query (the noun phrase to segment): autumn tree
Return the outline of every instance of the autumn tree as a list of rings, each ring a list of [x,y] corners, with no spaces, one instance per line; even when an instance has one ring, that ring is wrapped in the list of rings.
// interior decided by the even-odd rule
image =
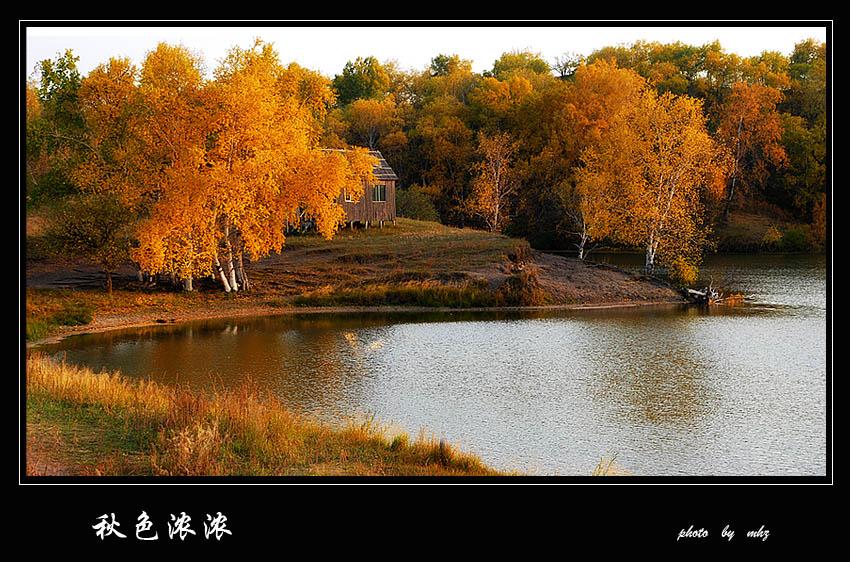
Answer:
[[[343,112],[343,118],[348,124],[349,137],[353,144],[367,147],[372,150],[377,150],[379,141],[386,136],[401,129],[401,125],[394,99],[389,96],[382,100],[370,99],[359,99],[352,102]]]
[[[603,240],[611,235],[616,224],[617,210],[622,211],[622,206],[616,193],[617,177],[613,172],[617,168],[612,160],[618,156],[615,140],[608,137],[617,131],[612,127],[622,115],[633,108],[646,84],[645,80],[632,70],[620,68],[613,62],[599,60],[591,64],[579,66],[570,81],[562,82],[541,92],[522,112],[533,117],[520,126],[520,136],[528,153],[528,179],[523,195],[524,212],[528,214],[531,205],[536,205],[544,212],[557,214],[545,226],[576,242],[579,258],[584,259],[592,242]],[[543,221],[536,219],[537,228],[544,227]]]
[[[513,203],[512,198],[518,187],[517,171],[513,166],[513,160],[518,144],[507,134],[501,133],[493,136],[480,135],[476,153],[480,159],[473,164],[472,193],[468,204],[471,214],[480,217],[491,232],[500,232],[509,219]]]
[[[312,122],[322,104],[307,104],[297,91],[283,87],[290,82],[288,71],[282,67],[272,46],[259,41],[250,49],[233,48],[216,71],[213,87],[218,117],[214,133],[215,143],[207,153],[209,181],[208,202],[218,229],[220,244],[216,250],[216,267],[225,289],[237,290],[248,282],[242,263],[243,257],[255,259],[282,248],[285,242],[284,227],[310,216],[319,232],[330,239],[344,218],[344,212],[336,200],[343,189],[356,194],[362,192],[362,182],[372,180],[372,159],[365,151],[329,152],[321,150]]]
[[[200,215],[200,207],[187,209],[185,202],[203,200],[203,187],[199,186],[203,162],[203,146],[207,130],[198,125],[204,114],[200,93],[203,82],[199,60],[182,48],[161,44],[146,57],[139,77],[127,61],[117,60],[88,74],[81,89],[82,104],[91,135],[91,144],[96,149],[75,172],[76,180],[84,190],[113,194],[131,208],[137,209],[148,215],[139,224],[135,235],[137,243],[131,254],[144,270],[153,273],[168,273],[182,278],[190,290],[192,277],[206,256],[196,255],[192,242],[198,235],[189,228]],[[150,239],[157,239],[158,245],[150,246]]]
[[[318,145],[320,130],[315,124],[322,119],[334,96],[313,77],[298,67],[283,67],[271,45],[257,41],[251,49],[233,48],[214,73],[211,84],[201,79],[199,61],[183,50],[163,46],[147,58],[140,89],[150,108],[140,116],[147,157],[160,166],[147,183],[155,192],[149,215],[138,232],[139,242],[133,257],[150,273],[173,272],[187,279],[213,273],[227,292],[251,287],[243,261],[262,257],[273,251],[280,251],[284,245],[286,227],[310,217],[324,236],[332,237],[345,215],[336,201],[343,188],[358,194],[364,181],[372,179],[372,160],[365,151],[337,152],[322,150]]]
[[[781,98],[781,93],[776,89],[759,83],[753,84],[738,82],[733,87],[732,93],[724,105],[717,134],[722,143],[726,145],[732,155],[732,166],[723,217],[727,217],[735,195],[741,186],[751,189],[760,187],[768,176],[771,168],[785,165],[786,155],[780,141],[782,133],[781,122],[776,107]]]
[[[525,102],[534,89],[532,83],[525,77],[519,74],[514,74],[503,80],[491,77],[484,77],[469,96],[469,109],[473,119],[472,125],[478,129],[490,132],[509,130],[513,130],[518,122],[522,117],[522,111]]]
[[[624,190],[623,180],[617,172],[624,167],[623,154],[616,149],[618,143],[607,137],[604,143],[586,147],[581,154],[580,163],[574,171],[570,183],[562,187],[560,193],[563,206],[565,228],[579,239],[575,244],[578,259],[582,260],[592,248],[588,244],[606,239],[617,239],[617,230],[623,221],[624,207],[621,196]]]
[[[636,105],[616,120],[617,133],[607,137],[605,143],[613,143],[598,159],[586,161],[587,171],[598,175],[614,174],[621,191],[624,209],[624,219],[617,231],[617,239],[631,245],[641,245],[645,250],[645,269],[651,274],[657,264],[671,265],[675,273],[688,272],[683,281],[692,281],[703,250],[708,240],[709,226],[704,219],[704,203],[707,197],[718,196],[722,192],[726,168],[725,156],[708,133],[700,101],[686,96],[678,96],[668,93],[660,95],[653,89],[645,89]]]

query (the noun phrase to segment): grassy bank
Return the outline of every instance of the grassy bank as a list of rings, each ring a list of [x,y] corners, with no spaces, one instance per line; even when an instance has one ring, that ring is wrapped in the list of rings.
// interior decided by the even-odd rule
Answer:
[[[717,227],[717,251],[721,253],[758,253],[781,252],[816,252],[823,251],[823,242],[810,225],[795,222],[780,216],[734,211],[729,214],[728,220]]]
[[[27,361],[27,473],[32,475],[155,476],[491,476],[506,475],[483,465],[476,457],[421,434],[415,439],[369,420],[347,422],[334,427],[290,413],[276,398],[259,393],[247,383],[235,390],[204,395],[151,383],[130,381],[117,374],[98,373],[54,362],[34,353]]]
[[[418,306],[459,308],[545,304],[546,296],[537,285],[532,271],[517,269],[518,261],[529,248],[527,242],[496,234],[469,229],[457,229],[430,222],[400,219],[395,226],[340,231],[332,241],[313,234],[288,236],[284,251],[246,265],[253,286],[250,291],[226,293],[211,279],[197,279],[194,292],[186,293],[166,281],[139,283],[132,273],[117,278],[111,299],[103,288],[90,288],[91,278],[100,275],[96,267],[89,265],[88,278],[78,275],[86,265],[52,258],[42,250],[37,229],[28,236],[28,281],[31,272],[61,288],[28,287],[26,297],[27,340],[32,342],[108,316],[131,318],[155,312],[164,323],[177,316],[188,317],[198,311],[216,311],[222,315],[248,307],[269,307],[278,309],[299,306]]]

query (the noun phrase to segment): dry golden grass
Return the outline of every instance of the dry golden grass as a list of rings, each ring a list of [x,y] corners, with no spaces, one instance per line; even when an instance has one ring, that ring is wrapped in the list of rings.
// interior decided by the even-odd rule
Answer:
[[[335,475],[354,476],[482,476],[505,475],[482,464],[479,459],[423,434],[412,443],[407,435],[391,434],[389,428],[369,419],[332,426],[293,414],[273,397],[261,394],[249,382],[234,390],[203,394],[146,382],[132,382],[115,373],[100,373],[59,363],[33,353],[27,360],[27,474],[75,474],[117,476],[133,475],[164,476],[249,476]],[[87,445],[82,455],[74,452],[81,435]],[[45,431],[49,423],[54,429]]]

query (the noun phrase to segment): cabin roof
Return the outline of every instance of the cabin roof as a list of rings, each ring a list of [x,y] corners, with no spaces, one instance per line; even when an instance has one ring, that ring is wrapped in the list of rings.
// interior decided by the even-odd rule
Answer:
[[[377,159],[378,163],[374,167],[373,172],[376,178],[380,180],[398,180],[398,177],[386,160],[382,155],[380,151],[370,149],[369,154]],[[328,152],[333,151],[339,151],[344,152],[346,149],[323,148],[323,150]]]
[[[398,178],[394,171],[379,151],[370,151],[370,154],[378,159],[378,163],[374,168],[374,173],[377,179],[386,180],[397,180]]]

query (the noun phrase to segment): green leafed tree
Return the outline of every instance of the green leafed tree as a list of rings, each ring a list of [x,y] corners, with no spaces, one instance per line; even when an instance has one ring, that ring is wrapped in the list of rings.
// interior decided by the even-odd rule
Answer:
[[[390,85],[390,77],[376,58],[371,56],[364,58],[359,57],[353,62],[347,62],[341,75],[337,75],[333,80],[332,85],[338,96],[338,105],[344,106],[358,99],[381,98],[387,91]]]
[[[55,212],[46,235],[51,251],[64,257],[76,257],[88,260],[101,266],[105,274],[108,293],[112,296],[112,273],[128,259],[134,235],[133,231],[136,217],[134,211],[113,195],[103,193],[79,195],[69,198],[62,207]]]

